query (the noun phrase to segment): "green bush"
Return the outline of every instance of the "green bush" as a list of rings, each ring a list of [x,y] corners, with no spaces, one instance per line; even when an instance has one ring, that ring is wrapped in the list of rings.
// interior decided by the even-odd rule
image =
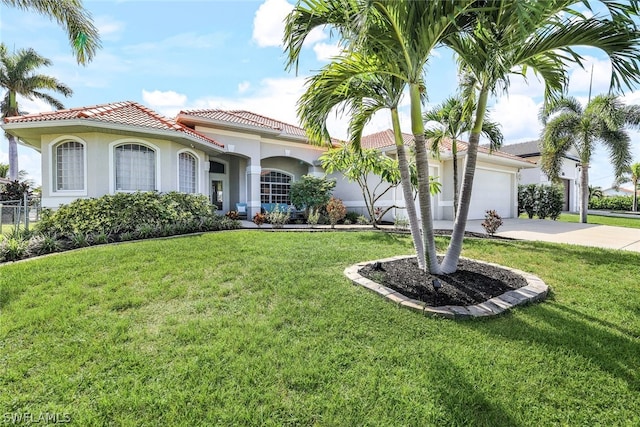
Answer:
[[[600,210],[632,211],[633,196],[609,196],[601,198],[594,198],[589,201],[589,209]]]
[[[336,185],[336,181],[325,178],[320,178],[309,175],[303,175],[301,179],[291,184],[290,191],[291,202],[299,209],[305,209],[307,214],[310,208],[322,208],[329,202],[332,192]]]
[[[529,184],[527,185],[519,185],[518,190],[518,215],[526,212],[529,219],[532,219],[535,214],[536,210],[536,184]]]
[[[223,223],[219,220],[213,220],[216,216],[212,211],[211,206],[206,196],[180,193],[135,192],[137,193],[119,193],[91,199],[78,199],[67,205],[63,205],[56,211],[45,210],[36,230],[42,234],[55,235],[71,240],[80,235],[121,235],[127,233],[133,238],[144,238],[161,236],[168,226],[188,232],[217,230],[227,228],[235,228],[232,223]]]
[[[520,185],[518,189],[518,214],[526,213],[529,219],[537,216],[541,219],[550,218],[555,221],[560,216],[564,202],[562,188],[556,185],[534,184]]]

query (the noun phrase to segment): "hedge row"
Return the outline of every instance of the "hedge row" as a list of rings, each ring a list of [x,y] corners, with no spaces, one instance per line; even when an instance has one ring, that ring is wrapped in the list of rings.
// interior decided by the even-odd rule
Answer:
[[[589,209],[600,210],[630,211],[632,210],[633,196],[606,196],[608,197],[596,198],[592,198],[589,202]]]

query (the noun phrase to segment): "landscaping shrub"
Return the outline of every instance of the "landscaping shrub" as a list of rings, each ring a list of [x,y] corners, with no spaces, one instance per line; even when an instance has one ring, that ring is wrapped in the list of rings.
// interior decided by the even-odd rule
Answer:
[[[590,200],[588,205],[589,209],[599,210],[632,211],[633,200],[633,196],[608,196],[601,198],[594,198]]]
[[[336,181],[325,178],[321,178],[308,175],[303,175],[301,179],[291,184],[290,191],[291,202],[299,209],[305,209],[307,214],[310,208],[319,208],[323,207],[329,202],[332,192],[336,185]]]
[[[518,215],[526,213],[530,220],[535,216],[541,219],[549,218],[556,220],[561,214],[564,201],[562,188],[556,185],[533,184],[518,186]]]
[[[320,211],[317,209],[313,208],[308,212],[307,223],[312,227],[316,225],[317,225],[320,219]]]
[[[288,222],[290,218],[290,213],[288,208],[276,205],[273,210],[267,213],[267,218],[274,228],[282,228],[284,224]]]
[[[346,213],[346,208],[343,203],[341,199],[331,197],[326,207],[327,212],[331,226],[333,229],[337,223],[345,217]]]
[[[524,213],[526,212],[529,219],[532,219],[535,214],[536,210],[536,184],[530,184],[528,185],[519,185],[518,190],[518,214]]]
[[[178,228],[187,232],[200,231],[214,231],[223,227],[238,228],[231,223],[214,220],[217,216],[213,212],[206,196],[173,192],[168,193],[146,192],[121,193],[88,199],[78,199],[67,205],[63,205],[56,211],[44,210],[41,220],[35,229],[42,234],[55,235],[71,240],[78,234],[84,234],[85,236],[101,234],[119,236],[128,232],[132,238],[143,238],[160,236],[167,231],[167,227],[174,227],[173,232],[167,234],[175,234]]]
[[[345,217],[345,221],[348,220],[353,224],[357,223],[358,219],[358,218],[360,215],[359,213],[351,211],[350,211],[346,213]]]
[[[253,222],[259,227],[261,227],[267,220],[267,219],[266,215],[260,212],[259,212],[255,214],[253,218]]]
[[[494,210],[487,210],[485,214],[485,218],[481,225],[482,225],[488,235],[493,236],[498,229],[503,223],[501,216]]]
[[[0,242],[0,262],[10,261],[14,261],[19,260],[27,256],[27,252],[28,244],[28,240],[20,237],[6,236],[5,235],[5,239]]]

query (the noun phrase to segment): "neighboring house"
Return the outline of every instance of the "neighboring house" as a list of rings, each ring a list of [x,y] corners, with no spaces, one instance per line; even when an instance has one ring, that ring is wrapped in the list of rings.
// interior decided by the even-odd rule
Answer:
[[[535,167],[530,161],[521,158],[501,151],[490,152],[488,148],[479,147],[471,201],[468,219],[483,219],[487,210],[496,210],[502,217],[507,218],[517,217],[517,175],[522,170]],[[454,196],[453,185],[453,166],[451,141],[446,141],[441,145],[438,159],[432,154],[429,160],[430,169],[429,175],[437,178],[442,184],[442,192],[432,198],[432,212],[435,219],[445,219],[450,220],[454,218],[453,200]],[[363,137],[361,143],[364,148],[377,148],[394,159],[396,155],[394,137],[392,129]],[[459,185],[462,185],[468,143],[457,141],[457,150]],[[395,192],[398,206],[403,204],[401,188],[397,188]],[[406,145],[413,145],[413,135],[402,133]]]
[[[538,140],[502,146],[500,150],[523,158],[535,163],[538,167],[521,171],[519,183],[524,185],[529,184],[551,184],[552,182],[549,178],[542,170],[540,166],[541,155],[540,142]],[[573,212],[578,211],[579,201],[579,183],[581,167],[579,158],[575,148],[571,148],[563,160],[560,176],[561,182],[564,189],[564,201],[563,210]]]
[[[611,187],[606,189],[602,191],[604,196],[633,196],[633,189],[626,188],[622,187],[616,188],[615,187]],[[638,194],[640,195],[640,190],[638,190]]]
[[[204,194],[223,212],[235,209],[236,203],[247,203],[249,218],[261,209],[262,204],[272,203],[290,204],[289,191],[291,184],[305,175],[325,176],[318,159],[327,148],[310,144],[301,128],[246,111],[200,110],[181,111],[175,119],[165,118],[152,110],[134,102],[120,102],[110,104],[5,118],[2,128],[42,154],[42,206],[54,208],[80,197],[94,197],[128,191],[178,191]],[[517,216],[517,174],[520,169],[534,167],[530,162],[504,153],[489,154],[487,150],[480,149],[469,219],[483,218],[486,209],[496,209],[504,217]],[[445,146],[438,160],[432,159],[430,175],[439,176],[443,184],[443,192],[434,198],[434,218],[439,219],[453,218],[452,197],[451,155]],[[334,194],[344,201],[349,210],[364,211],[359,187],[334,173],[337,183]],[[394,156],[393,137],[391,131],[363,137],[363,146],[373,147]],[[398,187],[379,202],[380,206],[402,205],[402,192]],[[460,174],[464,163],[466,145],[459,143]],[[388,219],[406,216],[396,210]],[[412,135],[405,135],[409,144]]]

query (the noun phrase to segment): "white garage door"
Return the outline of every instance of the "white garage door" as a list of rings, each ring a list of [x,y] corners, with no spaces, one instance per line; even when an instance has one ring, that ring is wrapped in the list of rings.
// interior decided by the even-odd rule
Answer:
[[[503,172],[477,169],[474,178],[474,183],[468,219],[484,219],[486,210],[496,210],[498,214],[504,218],[511,217],[512,209],[513,190],[512,181],[513,174]]]

